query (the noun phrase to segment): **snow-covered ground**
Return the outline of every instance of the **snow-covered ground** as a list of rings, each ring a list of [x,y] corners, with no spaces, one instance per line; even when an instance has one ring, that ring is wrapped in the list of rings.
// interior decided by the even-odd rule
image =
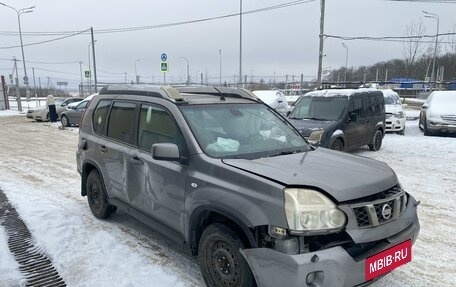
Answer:
[[[122,212],[115,213],[110,219],[103,221],[92,216],[85,197],[80,197],[80,178],[76,171],[75,154],[78,139],[77,128],[60,130],[57,123],[38,123],[17,115],[0,111],[0,186],[31,231],[38,246],[50,257],[59,273],[69,286],[204,286],[196,261],[175,247],[173,243],[139,222]],[[453,210],[456,203],[456,137],[423,137],[416,120],[407,122],[405,136],[386,134],[381,151],[371,152],[366,148],[356,150],[353,154],[374,158],[388,163],[396,172],[404,188],[420,200],[419,213],[421,224],[420,236],[413,248],[412,262],[401,267],[372,285],[376,287],[419,286],[456,286],[456,242],[454,238],[456,231],[456,215]],[[7,247],[5,230],[0,227],[0,287],[21,286],[21,277],[16,264]]]

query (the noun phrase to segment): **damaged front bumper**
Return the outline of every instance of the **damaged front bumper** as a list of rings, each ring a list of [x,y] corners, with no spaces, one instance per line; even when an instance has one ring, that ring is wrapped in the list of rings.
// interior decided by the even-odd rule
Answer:
[[[417,203],[412,197],[404,216],[408,217],[406,221],[411,223],[400,232],[382,239],[380,243],[363,254],[354,258],[341,246],[337,246],[319,251],[293,255],[283,253],[273,249],[267,248],[257,248],[241,250],[253,273],[258,285],[262,287],[291,286],[309,287],[366,286],[379,278],[376,278],[366,282],[365,268],[366,264],[366,258],[390,248],[408,240],[416,241],[419,233],[420,227],[416,211]],[[400,221],[404,221],[403,217]],[[372,232],[376,233],[372,228]]]

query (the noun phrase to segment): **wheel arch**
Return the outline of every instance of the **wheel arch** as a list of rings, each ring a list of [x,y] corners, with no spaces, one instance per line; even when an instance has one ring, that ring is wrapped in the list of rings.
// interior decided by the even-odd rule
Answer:
[[[92,170],[97,170],[103,183],[104,185],[104,181],[103,176],[100,170],[100,169],[96,163],[92,161],[85,161],[82,167],[81,176],[81,196],[86,196],[87,194],[86,185],[88,176]]]
[[[249,228],[247,224],[236,215],[223,209],[211,206],[212,207],[200,207],[195,210],[190,217],[188,228],[189,228],[188,237],[191,254],[196,256],[198,253],[198,246],[203,232],[208,225],[215,223],[222,223],[233,229],[243,242],[246,247],[256,247],[257,243],[251,228]]]

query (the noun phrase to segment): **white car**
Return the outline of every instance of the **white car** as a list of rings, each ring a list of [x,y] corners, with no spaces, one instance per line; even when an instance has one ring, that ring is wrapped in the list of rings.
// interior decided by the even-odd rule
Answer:
[[[36,120],[37,121],[49,121],[49,109],[45,106],[41,107],[38,107],[31,109],[28,110],[26,114],[27,118],[32,118]],[[65,98],[61,97],[56,97],[55,100],[56,111],[59,119],[61,114],[64,110],[66,110],[67,105],[68,105],[74,102],[78,102],[83,100],[82,98],[78,97]]]
[[[429,96],[426,101],[422,106],[420,113],[419,124],[420,129],[424,130],[424,136],[431,136],[435,134],[443,132],[456,133],[456,91],[434,91]]]
[[[263,102],[271,107],[284,116],[288,115],[287,114],[290,110],[291,109],[285,96],[281,91],[275,90],[256,90],[258,91],[253,91],[253,95],[254,94],[263,101]]]
[[[406,118],[399,95],[391,89],[383,90],[382,91],[384,95],[385,103],[385,128],[386,132],[395,132],[401,135],[404,135],[405,129]]]

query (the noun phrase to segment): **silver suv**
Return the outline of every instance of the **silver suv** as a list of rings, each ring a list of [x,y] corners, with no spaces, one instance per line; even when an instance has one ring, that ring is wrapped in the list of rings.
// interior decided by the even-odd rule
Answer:
[[[368,284],[397,267],[411,260],[412,244],[420,233],[417,212],[418,202],[402,188],[394,172],[385,164],[374,160],[311,146],[284,118],[246,90],[214,87],[179,88],[136,85],[104,87],[91,101],[81,122],[77,158],[77,167],[82,179],[81,194],[88,197],[89,208],[97,218],[106,218],[118,208],[137,218],[175,241],[198,259],[203,277],[208,286],[350,286]]]

